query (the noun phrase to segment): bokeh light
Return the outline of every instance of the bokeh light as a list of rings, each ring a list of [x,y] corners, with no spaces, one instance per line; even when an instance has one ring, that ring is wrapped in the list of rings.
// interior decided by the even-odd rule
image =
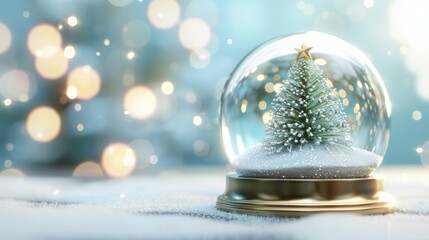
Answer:
[[[59,114],[53,108],[45,106],[41,106],[36,108],[31,111],[27,118],[26,123],[26,129],[32,139],[38,142],[49,142],[56,138],[60,132],[61,128],[61,119]]]
[[[114,143],[107,146],[103,151],[101,158],[101,164],[106,174],[111,177],[118,178],[125,177],[129,175],[134,171],[136,164],[136,156],[133,150],[127,144],[121,143]]]
[[[7,168],[11,168],[13,166],[13,162],[10,160],[8,159],[4,161],[4,167]]]
[[[174,87],[173,83],[169,81],[166,81],[161,84],[161,90],[164,94],[169,95],[171,95],[174,91]]]
[[[8,98],[4,100],[3,103],[6,107],[10,106],[12,104],[12,100]]]
[[[413,120],[418,121],[422,119],[422,113],[419,111],[414,111],[412,115]]]
[[[197,115],[193,117],[193,123],[195,126],[199,126],[201,125],[203,121],[201,117],[202,116]]]
[[[16,177],[25,176],[24,172],[22,170],[14,168],[9,168],[7,169],[6,169],[0,172],[0,175],[5,176],[14,176]]]
[[[26,72],[19,70],[15,69],[7,72],[2,75],[0,79],[0,92],[2,96],[6,99],[10,99],[12,101],[19,100],[23,102],[27,101],[29,97],[30,93],[31,84],[30,83],[30,79]]]
[[[100,90],[101,86],[101,80],[98,72],[88,65],[78,67],[71,71],[67,79],[67,88],[66,92],[67,96],[71,99],[81,99],[85,100],[90,99],[96,96]]]
[[[132,51],[131,51],[127,53],[127,58],[131,60],[132,59],[135,57],[135,53]]]
[[[417,147],[416,150],[417,153],[419,154],[423,152],[423,148],[421,147]]]
[[[374,4],[374,0],[364,0],[364,2],[363,3],[366,8],[372,8]]]
[[[101,167],[98,163],[90,161],[86,161],[78,165],[73,172],[72,176],[77,177],[102,177],[103,175],[103,171]]]
[[[69,18],[68,16],[67,23],[68,25],[72,27],[76,26],[78,23],[78,19],[74,16],[70,16]]]
[[[62,41],[62,37],[57,28],[51,25],[47,24],[39,24],[32,28],[32,29],[28,35],[27,41],[27,45],[31,53],[36,56],[39,55],[50,55],[55,52],[61,47]]]
[[[46,79],[50,80],[54,80],[59,78],[65,74],[68,68],[68,59],[63,55],[63,50],[59,49],[53,49],[47,54],[40,54],[36,57],[35,62],[35,67],[37,71],[40,75]]]
[[[157,100],[155,94],[150,89],[145,86],[137,86],[128,90],[125,95],[123,102],[124,108],[127,113],[132,117],[136,119],[140,119],[140,120],[148,118],[153,115],[156,109],[157,105]]]
[[[1,54],[8,50],[11,44],[12,40],[12,35],[9,29],[4,23],[0,22],[0,40],[1,38],[0,45],[0,54]]]
[[[154,0],[149,3],[148,10],[148,18],[152,25],[157,28],[164,29],[168,29],[172,27],[177,24],[180,16],[180,7],[178,3],[174,0]]]
[[[64,48],[64,56],[69,59],[71,59],[75,56],[76,52],[74,47],[72,46],[68,46]]]
[[[179,29],[179,39],[181,43],[185,48],[190,49],[201,49],[207,46],[210,41],[211,37],[211,31],[209,26],[204,20],[197,18],[191,18],[182,22]]]

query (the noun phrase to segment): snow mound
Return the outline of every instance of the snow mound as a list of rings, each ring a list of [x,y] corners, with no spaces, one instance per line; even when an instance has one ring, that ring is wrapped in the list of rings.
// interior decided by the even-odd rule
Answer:
[[[336,178],[360,178],[370,176],[381,163],[382,157],[374,153],[361,149],[356,148],[330,149],[320,145],[305,145],[299,150],[276,154],[268,153],[261,144],[257,144],[235,158],[232,165],[238,175],[245,177],[280,178],[292,179],[303,178],[323,179]]]

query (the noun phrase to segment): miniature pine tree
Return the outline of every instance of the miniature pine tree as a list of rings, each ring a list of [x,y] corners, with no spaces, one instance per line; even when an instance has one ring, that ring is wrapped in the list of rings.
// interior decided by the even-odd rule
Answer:
[[[346,121],[346,115],[343,110],[340,100],[337,95],[333,94],[334,90],[332,86],[328,85],[322,71],[313,61],[309,52],[312,50],[303,43],[301,49],[295,49],[299,52],[296,60],[288,72],[288,78],[283,81],[283,86],[278,93],[272,103],[273,109],[271,113],[272,117],[266,126],[266,135],[264,141],[264,145],[266,150],[271,153],[278,153],[284,151],[291,151],[306,144],[315,144],[329,146],[350,146],[351,140],[350,133],[350,129]]]

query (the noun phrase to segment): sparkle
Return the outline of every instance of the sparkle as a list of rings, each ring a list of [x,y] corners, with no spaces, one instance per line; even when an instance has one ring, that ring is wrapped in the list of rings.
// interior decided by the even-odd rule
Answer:
[[[129,51],[131,52],[128,52],[127,57],[129,59],[133,59],[135,57],[135,53],[133,51]]]
[[[149,161],[152,165],[156,165],[158,162],[158,157],[156,155],[152,155],[149,157]]]
[[[414,111],[412,115],[413,120],[417,121],[421,120],[422,116],[422,113],[419,111]]]
[[[161,90],[164,94],[169,95],[173,93],[174,91],[174,87],[173,83],[169,81],[164,81],[166,82],[163,82],[161,86]]]
[[[200,126],[202,124],[202,120],[201,116],[197,115],[195,116],[194,116],[193,120],[193,124],[196,126]]]
[[[363,5],[367,8],[372,8],[374,4],[374,1],[372,0],[364,0]]]
[[[68,16],[67,23],[68,25],[72,27],[76,26],[78,23],[78,19],[74,16],[70,16],[69,18]]]
[[[421,147],[417,147],[416,150],[416,152],[420,154],[421,153],[423,152],[423,148]]]
[[[3,102],[5,106],[10,106],[12,104],[12,100],[8,98],[3,101]]]
[[[77,105],[76,103],[74,107],[75,111],[79,112],[80,111],[81,111],[82,108],[80,104],[78,102]]]
[[[72,59],[75,55],[76,51],[75,53],[75,48],[72,46],[67,46],[66,48],[65,46],[64,52],[64,56],[69,59]]]
[[[82,132],[84,129],[84,125],[80,123],[78,125],[77,123],[76,129],[80,132]]]

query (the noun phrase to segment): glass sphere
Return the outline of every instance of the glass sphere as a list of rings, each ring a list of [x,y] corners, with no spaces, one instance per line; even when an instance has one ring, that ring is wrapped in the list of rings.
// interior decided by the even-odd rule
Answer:
[[[299,178],[342,178],[365,177],[370,176],[380,164],[388,146],[390,131],[391,104],[382,79],[373,65],[363,53],[353,46],[338,38],[327,34],[316,32],[308,32],[283,36],[270,40],[251,51],[238,65],[232,73],[226,84],[221,98],[220,119],[221,132],[224,148],[232,166],[239,175],[247,177]],[[312,60],[322,70],[327,84],[333,87],[346,115],[346,120],[350,128],[351,144],[346,150],[334,151],[328,147],[324,150],[313,150],[312,146],[303,148],[282,154],[265,154],[261,146],[266,134],[266,124],[271,120],[273,107],[272,103],[288,78],[288,70],[296,62],[297,54],[295,48],[299,48],[303,43],[312,48],[311,52]]]

